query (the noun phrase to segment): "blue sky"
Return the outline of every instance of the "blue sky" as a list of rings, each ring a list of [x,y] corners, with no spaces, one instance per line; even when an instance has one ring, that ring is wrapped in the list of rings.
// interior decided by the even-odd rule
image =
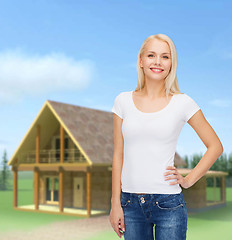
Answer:
[[[224,153],[231,154],[232,112],[231,80],[232,72],[232,34],[231,1],[174,1],[170,0],[162,1],[109,1],[72,1],[68,0],[24,1],[8,1],[0,2],[0,28],[1,32],[0,45],[0,107],[1,111],[0,126],[0,155],[2,159],[3,149],[7,150],[9,160],[13,154],[44,103],[48,99],[107,111],[111,111],[115,97],[121,92],[134,90],[137,85],[137,76],[136,67],[137,55],[143,41],[150,35],[161,33],[167,34],[173,41],[177,49],[178,58],[177,77],[180,90],[190,96],[197,102],[206,118],[219,137],[224,147]],[[197,153],[205,154],[206,148],[191,126],[186,123],[178,139],[177,152],[182,156]]]

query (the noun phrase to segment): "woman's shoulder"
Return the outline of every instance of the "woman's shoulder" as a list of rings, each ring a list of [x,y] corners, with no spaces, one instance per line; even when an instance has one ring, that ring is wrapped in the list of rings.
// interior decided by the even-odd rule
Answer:
[[[191,101],[191,98],[188,94],[180,92],[173,93],[174,97],[175,95],[176,101],[179,103],[177,104],[182,104],[183,102],[183,104],[187,102]]]
[[[190,105],[192,104],[196,104],[195,100],[190,95],[186,93],[178,93],[175,95],[179,96],[176,98],[181,99],[177,102],[180,104],[184,103],[182,104],[186,105],[186,103],[188,107],[190,103]]]
[[[130,91],[122,91],[124,92],[120,92],[116,95],[115,99],[115,103],[121,105],[126,104],[124,103],[128,102],[127,100],[129,96]]]

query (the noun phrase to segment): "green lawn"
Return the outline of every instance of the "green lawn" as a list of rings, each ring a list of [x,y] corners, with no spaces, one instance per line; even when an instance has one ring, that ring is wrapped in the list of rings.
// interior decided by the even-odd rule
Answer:
[[[18,230],[16,229],[27,230],[36,228],[39,226],[46,225],[53,222],[77,219],[82,218],[75,216],[70,216],[55,214],[41,213],[37,212],[23,211],[13,210],[13,191],[0,191],[0,233],[10,231],[13,229]],[[18,184],[18,205],[33,204],[33,179],[29,178],[23,176],[19,177]],[[8,182],[12,185],[12,179]]]
[[[206,239],[215,240],[221,239],[224,240],[232,240],[232,188],[226,188],[227,206],[224,208],[212,210],[203,213],[199,213],[188,217],[188,223],[187,240],[204,240]],[[53,222],[77,219],[82,217],[69,216],[34,212],[30,212],[13,210],[12,204],[13,198],[13,191],[0,191],[0,233],[19,229],[24,230],[32,229],[42,225],[46,225]],[[18,201],[20,205],[33,203],[32,179],[28,178],[20,177],[18,184],[19,190],[19,197]],[[119,239],[118,235],[113,231],[104,232],[87,240],[110,240]],[[212,189],[209,189],[209,195],[213,194]],[[9,183],[12,184],[12,179]]]

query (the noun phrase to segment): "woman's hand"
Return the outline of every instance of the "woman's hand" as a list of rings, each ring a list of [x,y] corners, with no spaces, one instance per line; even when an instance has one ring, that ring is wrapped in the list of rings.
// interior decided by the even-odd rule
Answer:
[[[111,225],[112,226],[114,230],[120,238],[123,234],[122,230],[123,231],[125,231],[124,218],[124,213],[122,208],[120,204],[116,204],[118,205],[113,205],[110,212],[110,217],[109,217]],[[119,225],[120,223],[120,227]]]
[[[180,184],[182,187],[186,189],[190,187],[190,186],[187,179],[180,174],[176,168],[177,167],[171,166],[169,166],[165,169],[170,169],[170,171],[164,173],[164,180],[177,179],[177,181],[169,182],[170,185]],[[169,176],[167,178],[167,175],[170,175],[173,174],[175,175]]]

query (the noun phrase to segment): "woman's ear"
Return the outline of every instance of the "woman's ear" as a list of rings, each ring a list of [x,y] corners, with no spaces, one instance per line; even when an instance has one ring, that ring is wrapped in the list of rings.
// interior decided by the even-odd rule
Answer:
[[[140,67],[142,68],[143,67],[141,57],[140,60]]]

